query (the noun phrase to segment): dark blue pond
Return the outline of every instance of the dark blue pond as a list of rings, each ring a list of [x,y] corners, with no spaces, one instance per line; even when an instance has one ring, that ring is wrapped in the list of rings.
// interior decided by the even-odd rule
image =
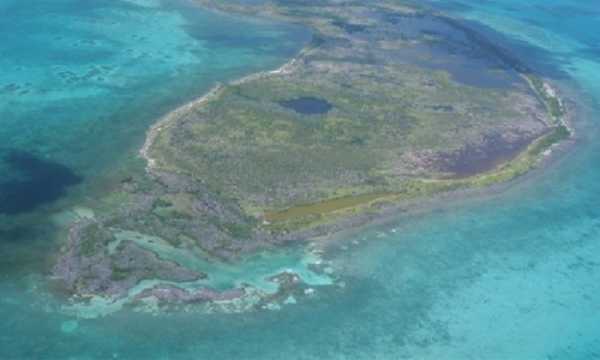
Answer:
[[[326,100],[314,97],[300,97],[290,100],[280,101],[279,104],[284,107],[292,110],[298,113],[305,115],[316,115],[328,113],[334,106]]]

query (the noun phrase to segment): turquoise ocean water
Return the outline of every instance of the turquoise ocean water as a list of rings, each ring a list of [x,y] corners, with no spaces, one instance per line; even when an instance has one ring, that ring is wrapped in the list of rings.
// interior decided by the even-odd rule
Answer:
[[[373,226],[331,245],[330,259],[347,286],[321,290],[311,300],[285,306],[281,311],[260,311],[247,314],[204,314],[178,313],[151,315],[126,310],[98,319],[80,320],[56,310],[61,302],[44,292],[40,250],[50,248],[38,234],[14,227],[3,230],[0,245],[0,358],[89,359],[574,359],[600,359],[600,145],[596,142],[600,101],[600,10],[593,0],[493,0],[482,2],[463,0],[437,0],[430,4],[462,19],[560,85],[577,105],[578,145],[549,168],[534,173],[502,191],[479,198],[449,202],[425,214],[403,215],[384,225]],[[61,199],[77,198],[78,191],[107,169],[116,154],[127,154],[132,139],[139,144],[151,119],[210,86],[213,82],[260,68],[274,67],[299,47],[307,34],[278,24],[249,23],[179,6],[146,2],[53,0],[28,3],[0,0],[0,13],[14,15],[0,19],[0,92],[2,152],[12,154],[3,188],[15,190],[33,183],[17,171],[20,164],[34,165],[57,179],[50,184]],[[2,206],[4,223],[33,210]],[[54,200],[33,196],[32,205],[40,215]]]
[[[4,276],[29,274],[33,267],[39,272],[47,269],[48,253],[55,251],[56,213],[78,203],[94,203],[94,196],[124,177],[122,172],[145,166],[136,155],[148,128],[162,115],[206,92],[218,82],[235,79],[245,74],[276,67],[287,61],[311,36],[306,30],[287,25],[247,20],[201,10],[186,0],[163,1],[159,0],[38,0],[31,2],[0,0],[0,203],[0,267]]]

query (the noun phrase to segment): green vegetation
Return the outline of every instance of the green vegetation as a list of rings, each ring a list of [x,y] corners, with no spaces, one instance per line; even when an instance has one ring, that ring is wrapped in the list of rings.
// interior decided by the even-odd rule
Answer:
[[[214,192],[236,200],[245,208],[284,208],[297,203],[309,203],[339,196],[340,189],[359,194],[390,190],[387,185],[401,174],[411,174],[412,168],[420,166],[418,158],[408,159],[411,153],[426,152],[449,154],[460,150],[464,144],[478,142],[482,134],[491,133],[501,126],[512,127],[516,130],[537,124],[513,122],[520,113],[507,110],[515,100],[517,93],[466,87],[449,82],[445,76],[416,69],[392,68],[373,71],[370,66],[359,66],[352,72],[354,79],[345,75],[303,74],[266,78],[228,87],[220,97],[199,110],[183,125],[161,133],[152,149],[152,154],[161,168],[200,179]],[[306,116],[280,106],[279,101],[315,95],[333,105],[333,109],[326,114]],[[422,169],[432,176],[445,171],[442,162]],[[406,87],[396,88],[395,83],[405,83]],[[435,84],[424,88],[422,83]],[[351,88],[342,82],[352,82]]]
[[[536,93],[540,98],[545,105],[555,124],[561,124],[561,120],[565,115],[564,110],[562,106],[558,97],[552,94],[549,94],[543,80],[538,77],[530,74],[526,76],[531,83],[533,88]]]
[[[111,280],[114,281],[122,281],[126,279],[131,276],[131,270],[127,269],[124,269],[120,268],[113,264],[112,267],[111,276]]]
[[[253,230],[252,224],[225,223],[227,224],[223,224],[223,228],[233,237],[242,239],[246,239],[251,238]]]
[[[315,217],[320,217],[329,213],[368,204],[381,199],[388,198],[393,194],[385,194],[366,194],[346,197],[328,200],[313,204],[301,205],[286,209],[287,210],[269,212],[265,213],[265,219],[269,222],[282,222],[306,217],[310,216]]]
[[[533,145],[528,151],[531,156],[536,157],[549,148],[553,145],[569,138],[571,135],[570,131],[564,125],[560,125],[551,132],[538,140]]]
[[[538,101],[518,87],[503,88],[467,86],[452,79],[448,73],[407,64],[390,54],[390,49],[411,51],[421,40],[431,46],[444,38],[426,36],[409,39],[394,26],[357,16],[362,9],[359,4],[340,12],[338,7],[304,5],[281,2],[273,4],[267,9],[252,7],[255,12],[267,11],[283,17],[301,19],[312,27],[319,42],[304,53],[292,72],[261,77],[224,87],[219,96],[160,133],[150,150],[158,169],[197,179],[222,200],[236,204],[249,216],[265,220],[270,230],[291,230],[323,223],[343,215],[367,210],[383,202],[394,202],[464,187],[483,186],[518,176],[533,167],[542,151],[569,134],[565,127],[548,128],[561,122],[564,113],[559,101],[538,77],[530,74],[524,76],[538,96]],[[332,107],[322,113],[290,109],[281,105],[303,97]],[[397,21],[411,14],[406,8],[380,3],[381,17]],[[236,221],[219,225],[231,236],[249,237],[251,224],[231,226]],[[520,154],[498,164],[516,146],[522,146]],[[228,5],[207,1],[212,6],[240,9],[233,3]],[[481,168],[476,174],[461,173],[461,168]],[[357,34],[372,37],[371,46],[357,38]]]
[[[479,36],[443,36],[447,32],[468,31],[439,15],[421,13],[390,0],[365,2],[311,1],[272,1],[265,5],[242,6],[234,1],[200,0],[205,4],[227,11],[238,11],[304,23],[313,29],[313,40],[297,59],[279,71],[258,75],[224,86],[189,111],[177,112],[153,134],[145,155],[150,158],[148,174],[133,174],[98,205],[97,220],[83,226],[71,241],[79,245],[68,256],[98,257],[112,281],[125,286],[163,271],[166,278],[189,279],[196,275],[179,262],[160,263],[161,242],[183,253],[207,255],[230,260],[248,251],[330,232],[343,219],[350,218],[358,224],[385,207],[454,190],[487,186],[520,176],[538,164],[548,149],[571,136],[565,120],[565,111],[553,88],[531,73],[517,76],[494,65],[479,74],[481,84],[471,84],[453,70],[465,62],[463,71],[469,71],[472,52],[487,51],[482,58],[499,55]],[[112,254],[105,250],[114,238],[113,231],[128,231],[156,242],[145,252],[133,247],[117,246]],[[82,283],[106,283],[84,266],[79,275]],[[443,29],[435,35],[420,28],[420,18]],[[452,42],[457,38],[468,39],[474,43]],[[453,55],[439,56],[452,47]]]
[[[80,235],[83,240],[81,241],[80,246],[80,252],[83,256],[87,257],[91,257],[95,255],[99,252],[103,252],[106,248],[106,245],[111,242],[114,238],[111,232],[104,228],[100,225],[96,223],[93,223],[83,228],[82,232]]]

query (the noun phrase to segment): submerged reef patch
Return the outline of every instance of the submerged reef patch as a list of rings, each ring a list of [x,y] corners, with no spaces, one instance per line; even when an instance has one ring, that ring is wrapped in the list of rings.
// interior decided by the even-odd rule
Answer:
[[[83,179],[65,165],[43,158],[28,152],[16,150],[9,150],[3,159],[3,163],[6,168],[5,173],[16,174],[0,183],[0,214],[13,215],[28,212],[40,206],[57,200],[64,195],[69,187],[79,184]]]

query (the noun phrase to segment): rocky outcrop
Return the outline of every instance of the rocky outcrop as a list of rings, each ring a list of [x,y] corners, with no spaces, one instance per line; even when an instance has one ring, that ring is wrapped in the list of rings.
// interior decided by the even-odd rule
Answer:
[[[147,279],[156,279],[183,282],[199,280],[207,275],[193,271],[173,262],[162,260],[154,253],[142,248],[131,241],[122,241],[112,250],[111,245],[116,240],[111,232],[95,221],[85,221],[77,224],[71,229],[68,242],[54,268],[54,274],[68,291],[79,294],[90,294],[120,297],[126,294],[130,289],[141,281]]]

